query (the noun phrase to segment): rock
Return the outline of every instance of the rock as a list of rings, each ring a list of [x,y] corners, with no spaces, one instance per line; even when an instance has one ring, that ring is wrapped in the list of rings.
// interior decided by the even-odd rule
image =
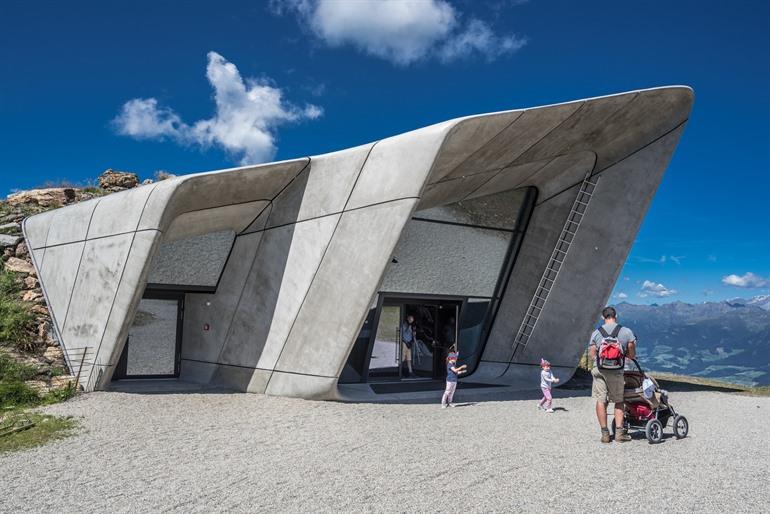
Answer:
[[[44,351],[43,357],[47,362],[52,363],[58,361],[63,360],[63,353],[61,349],[57,347],[49,347]]]
[[[30,274],[35,274],[33,266],[28,262],[24,260],[20,259],[16,257],[9,257],[5,264],[5,268],[10,271],[21,273]]]
[[[12,206],[27,204],[38,205],[42,207],[59,207],[64,205],[75,199],[75,190],[72,188],[49,188],[45,189],[37,189],[21,192],[8,196],[7,203]]]
[[[28,249],[26,244],[27,243],[23,241],[16,246],[15,255],[17,257],[22,258],[28,255]]]
[[[64,375],[62,376],[52,377],[50,381],[50,389],[55,390],[63,389],[67,387],[70,383],[74,383],[75,377],[71,375]]]
[[[0,234],[0,248],[14,247],[22,240],[21,236],[14,235]]]
[[[39,339],[49,345],[53,343],[50,330],[51,327],[49,321],[43,321],[38,327],[38,335]],[[55,346],[54,345],[53,350],[57,352],[61,355],[61,349]]]
[[[12,247],[8,247],[3,250],[3,254],[4,260],[6,260],[11,257],[15,255],[15,249]]]
[[[24,382],[24,383],[31,388],[35,390],[40,394],[44,394],[48,392],[48,385],[45,381],[39,380],[28,380]]]
[[[152,184],[153,182],[153,180],[149,178],[148,178],[142,181],[143,186],[144,185]]]
[[[10,222],[12,223],[7,223],[0,225],[0,232],[4,233],[19,234],[21,233],[21,225],[17,222]]]
[[[47,307],[43,305],[37,304],[36,304],[32,306],[30,310],[34,313],[44,316],[48,316],[49,314]]]
[[[22,300],[26,302],[36,302],[41,299],[43,298],[43,296],[39,291],[35,290],[28,290],[30,291],[26,291],[22,297]]]
[[[138,177],[135,173],[117,171],[109,169],[100,175],[98,179],[100,188],[111,191],[115,191],[125,189],[129,189],[137,186],[139,182]]]
[[[38,281],[35,277],[29,276],[23,280],[23,285],[24,289],[35,289],[38,285]]]

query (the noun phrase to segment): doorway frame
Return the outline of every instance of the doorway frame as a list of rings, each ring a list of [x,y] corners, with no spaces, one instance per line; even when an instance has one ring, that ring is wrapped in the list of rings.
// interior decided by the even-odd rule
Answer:
[[[406,304],[421,304],[419,303],[438,305],[442,302],[455,302],[458,306],[455,322],[456,326],[456,342],[459,329],[460,314],[467,303],[468,297],[452,295],[442,295],[413,293],[379,292],[377,301],[375,315],[372,321],[373,326],[367,348],[361,382],[367,383],[390,382],[402,381],[401,371],[402,363],[400,359],[400,345],[399,349],[399,372],[398,377],[391,377],[373,378],[369,375],[371,359],[383,305],[398,305],[402,307],[402,312]],[[435,380],[435,378],[423,378],[418,380]],[[399,320],[399,327],[403,321]]]
[[[182,331],[183,327],[185,299],[185,293],[169,291],[145,290],[141,299],[162,300],[177,300],[177,319],[175,349],[174,362],[174,372],[171,374],[157,374],[127,375],[127,369],[128,349],[130,342],[130,338],[127,333],[125,344],[115,369],[113,376],[113,380],[167,379],[179,378],[181,366],[181,349],[183,337]]]

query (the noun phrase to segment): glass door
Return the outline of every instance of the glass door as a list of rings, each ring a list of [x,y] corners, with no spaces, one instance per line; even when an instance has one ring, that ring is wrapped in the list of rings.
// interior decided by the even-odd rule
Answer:
[[[381,310],[377,327],[369,365],[369,377],[376,378],[384,378],[388,377],[397,378],[401,377],[401,347],[400,328],[402,316],[402,305],[383,305]]]

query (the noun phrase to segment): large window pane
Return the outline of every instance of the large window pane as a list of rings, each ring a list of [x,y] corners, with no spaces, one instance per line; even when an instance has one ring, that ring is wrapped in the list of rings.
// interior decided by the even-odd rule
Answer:
[[[236,234],[232,231],[221,231],[163,243],[152,263],[148,283],[153,284],[188,286],[215,287],[227,259]]]
[[[175,371],[177,336],[178,300],[148,299],[142,299],[132,325],[129,330],[128,341],[126,374],[130,376],[134,375],[173,375]]]
[[[387,292],[414,293],[437,295],[478,296],[492,297],[512,235],[508,232],[465,226],[424,221],[413,219],[407,225],[394,253],[395,262],[391,262],[385,274],[381,290]]]

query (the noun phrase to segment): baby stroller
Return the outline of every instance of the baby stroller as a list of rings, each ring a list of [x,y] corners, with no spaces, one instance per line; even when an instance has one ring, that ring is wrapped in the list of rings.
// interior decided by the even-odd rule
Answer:
[[[656,380],[650,376],[646,375],[635,359],[626,359],[624,374],[625,389],[624,394],[624,425],[627,430],[644,430],[647,440],[652,444],[661,442],[663,435],[663,431],[671,418],[673,431],[677,440],[686,437],[689,429],[688,420],[683,416],[678,414],[669,402],[668,392],[660,388]]]

